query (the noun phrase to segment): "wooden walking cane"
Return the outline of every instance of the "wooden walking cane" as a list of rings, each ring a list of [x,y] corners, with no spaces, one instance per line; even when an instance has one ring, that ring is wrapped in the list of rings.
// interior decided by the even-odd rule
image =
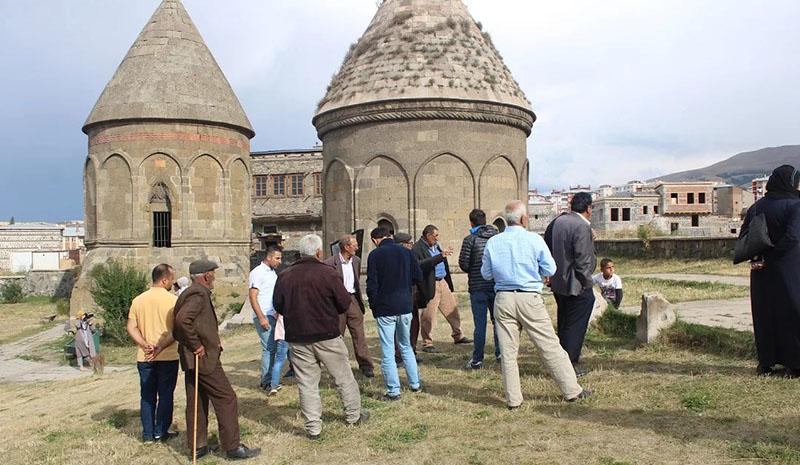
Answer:
[[[194,394],[194,399],[193,432],[193,450],[192,454],[193,458],[192,463],[196,465],[197,459],[197,422],[198,400],[198,392],[199,370],[199,356],[195,353],[195,362],[194,369],[195,367]]]

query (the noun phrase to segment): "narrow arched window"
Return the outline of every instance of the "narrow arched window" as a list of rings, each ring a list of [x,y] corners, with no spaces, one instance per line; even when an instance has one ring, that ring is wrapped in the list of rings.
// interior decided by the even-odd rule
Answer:
[[[152,246],[162,248],[171,247],[171,204],[168,187],[162,182],[158,182],[152,186],[149,202],[152,215],[153,237]]]

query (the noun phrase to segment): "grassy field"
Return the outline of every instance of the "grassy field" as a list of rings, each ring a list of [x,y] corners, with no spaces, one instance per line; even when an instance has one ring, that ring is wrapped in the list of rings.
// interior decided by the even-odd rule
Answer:
[[[699,260],[677,259],[662,259],[654,260],[637,258],[615,257],[616,272],[621,276],[636,274],[665,273],[679,273],[736,276],[749,276],[750,269],[747,262],[737,265],[733,265],[730,259],[709,259]],[[602,257],[598,257],[598,267],[599,262]]]
[[[610,310],[588,333],[581,365],[591,370],[580,384],[597,390],[596,395],[576,405],[563,402],[529,341],[524,340],[519,357],[525,403],[514,413],[505,409],[499,365],[493,360],[491,338],[486,349],[486,369],[476,372],[462,370],[473,347],[452,345],[446,320],[438,316],[434,335],[442,354],[420,354],[424,392],[417,394],[404,390],[402,402],[388,403],[377,400],[384,391],[381,375],[369,380],[356,373],[362,394],[362,405],[372,411],[372,420],[359,428],[346,428],[335,387],[324,377],[321,387],[325,411],[322,441],[306,440],[299,413],[297,391],[292,381],[274,398],[258,390],[260,346],[254,330],[249,327],[223,333],[224,366],[238,395],[242,441],[265,452],[253,464],[319,464],[340,463],[399,464],[579,464],[604,465],[689,464],[800,464],[800,402],[796,396],[799,380],[754,377],[755,355],[752,334],[679,322],[664,333],[661,343],[644,348],[634,348],[635,317]],[[128,365],[129,370],[70,381],[0,386],[0,459],[5,465],[81,463],[87,465],[188,463],[185,433],[185,395],[181,373],[176,391],[175,426],[183,433],[169,444],[144,445],[140,441],[138,378],[134,363],[134,347],[101,346],[110,365]],[[747,287],[668,280],[624,278],[627,304],[638,300],[642,292],[659,291],[672,302],[746,295]],[[737,275],[740,269],[719,261],[662,260],[654,263],[619,260],[619,274],[683,272]],[[47,302],[0,305],[0,313],[11,315],[14,329],[0,334],[13,339],[39,326],[38,317],[54,312]],[[369,346],[379,372],[379,350],[375,320],[368,314],[366,328]],[[472,327],[467,295],[458,295],[463,328],[470,335]],[[64,345],[59,340],[30,355],[47,359]],[[199,461],[205,465],[224,463],[220,454]],[[551,315],[556,310],[551,296],[546,299]],[[210,431],[217,431],[213,416]]]
[[[306,439],[298,416],[297,389],[291,384],[272,399],[257,388],[260,350],[255,333],[250,327],[223,334],[225,368],[237,392],[243,441],[251,447],[262,447],[266,453],[249,464],[319,463],[454,464],[531,463],[543,464],[731,464],[800,463],[800,405],[796,396],[798,380],[755,378],[751,335],[681,323],[668,333],[664,343],[641,349],[633,349],[632,317],[611,312],[588,335],[582,363],[592,371],[581,383],[598,391],[595,396],[579,404],[564,403],[528,341],[523,344],[520,359],[525,402],[519,411],[510,412],[504,408],[500,369],[489,354],[485,371],[474,372],[461,370],[472,348],[447,343],[449,330],[441,317],[434,332],[443,355],[422,354],[421,374],[426,392],[416,394],[404,390],[402,401],[390,404],[377,400],[384,390],[380,376],[371,380],[356,375],[362,390],[362,403],[373,415],[369,423],[359,428],[346,428],[335,389],[325,378],[322,388],[325,409],[323,439],[316,443]],[[0,457],[6,465],[37,463],[130,464],[187,463],[184,434],[169,444],[145,445],[140,442],[138,383],[131,349],[120,349],[115,357],[122,361],[125,350],[132,370],[66,382],[0,386]],[[182,374],[176,392],[175,424],[185,432]],[[369,316],[366,327],[372,356],[379,355],[374,320]],[[461,308],[464,330],[471,329],[467,308]],[[218,455],[201,460],[204,465],[223,462]]]
[[[0,327],[0,344],[7,344],[38,333],[50,328],[55,324],[63,324],[66,318],[65,316],[58,316],[54,322],[42,322],[40,318],[57,313],[57,304],[47,298],[26,298],[23,302],[12,304],[0,304],[0,310],[4,322]]]

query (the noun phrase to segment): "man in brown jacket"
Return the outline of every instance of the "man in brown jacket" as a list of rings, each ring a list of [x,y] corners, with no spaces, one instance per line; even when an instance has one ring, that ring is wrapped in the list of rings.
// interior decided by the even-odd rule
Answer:
[[[359,275],[361,262],[356,253],[358,249],[358,243],[356,237],[352,235],[344,235],[339,242],[339,252],[330,257],[325,263],[334,267],[350,296],[350,303],[346,312],[339,315],[339,328],[343,337],[345,333],[345,328],[348,328],[352,339],[355,356],[361,371],[365,377],[370,378],[374,377],[374,367],[371,359],[366,341],[364,329],[364,320],[365,308],[362,298],[359,281]]]
[[[344,407],[345,421],[350,425],[359,425],[369,419],[369,412],[361,410],[360,392],[350,367],[348,352],[339,327],[339,315],[345,313],[351,304],[351,296],[332,267],[322,262],[322,239],[314,234],[302,237],[299,243],[301,258],[279,275],[273,294],[273,302],[276,312],[284,317],[285,339],[289,344],[300,398],[300,409],[309,438],[315,440],[320,438],[322,427],[322,405],[319,392],[319,382],[323,365],[334,380]]]
[[[197,260],[190,264],[189,271],[193,283],[178,299],[175,305],[175,317],[173,334],[179,345],[180,364],[185,372],[187,439],[190,450],[193,446],[194,431],[195,371],[198,370],[197,453],[198,458],[214,451],[217,447],[207,445],[207,432],[209,401],[213,404],[218,421],[220,443],[227,453],[227,458],[233,460],[250,458],[260,454],[260,449],[251,449],[240,443],[237,398],[223,369],[220,359],[222,348],[218,331],[218,323],[211,298],[211,291],[214,287],[216,263],[206,260]],[[198,366],[195,366],[195,354],[199,357]]]

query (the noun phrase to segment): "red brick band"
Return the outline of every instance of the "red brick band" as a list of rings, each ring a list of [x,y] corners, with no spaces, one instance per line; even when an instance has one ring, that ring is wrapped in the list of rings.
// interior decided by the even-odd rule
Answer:
[[[200,134],[181,134],[159,133],[128,133],[124,134],[108,135],[94,137],[89,140],[89,147],[104,143],[124,141],[145,141],[168,140],[207,142],[234,146],[245,150],[249,153],[249,141],[242,141],[235,139],[225,137]]]

